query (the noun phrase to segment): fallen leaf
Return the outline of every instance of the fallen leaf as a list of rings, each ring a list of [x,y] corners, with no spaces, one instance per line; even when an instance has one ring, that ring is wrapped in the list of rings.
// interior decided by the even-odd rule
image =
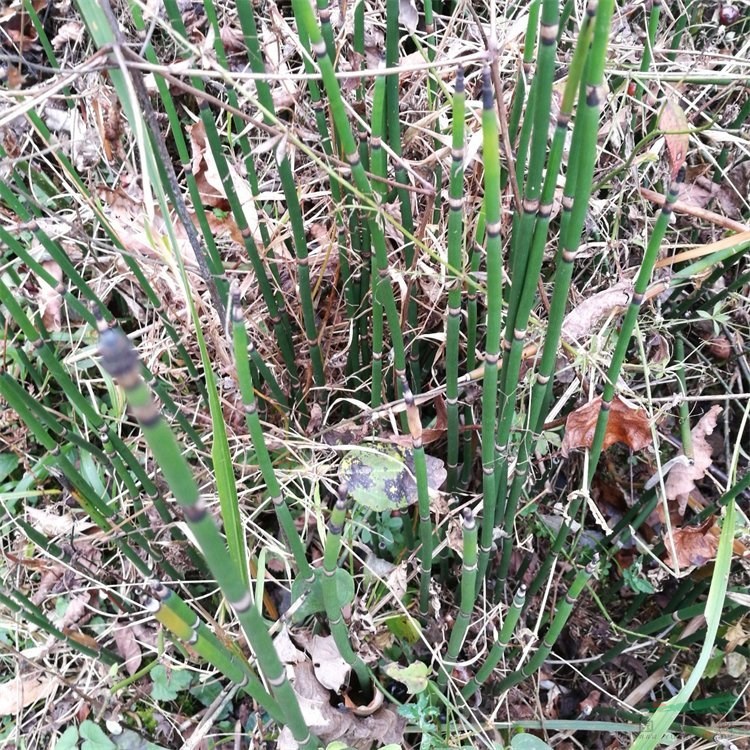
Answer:
[[[744,628],[741,620],[734,623],[728,627],[725,635],[726,647],[726,652],[732,652],[738,647],[743,645],[750,640],[750,633]]]
[[[39,309],[44,327],[49,332],[58,332],[62,329],[61,313],[64,287],[62,283],[63,275],[62,268],[55,260],[43,261],[42,266],[57,282],[53,287],[43,278],[39,277],[39,291],[37,298]]]
[[[297,696],[304,719],[311,732],[326,744],[340,740],[356,750],[370,750],[375,744],[379,747],[383,744],[401,742],[406,721],[390,707],[383,706],[370,716],[359,717],[350,712],[331,705],[331,693],[317,682],[311,662],[306,662],[295,665],[291,680],[294,691]],[[277,746],[278,750],[295,750],[299,747],[288,728],[284,728],[278,737]]]
[[[659,117],[658,128],[664,132],[671,171],[671,178],[674,179],[684,164],[689,146],[689,124],[684,112],[675,99],[669,96]]]
[[[316,678],[322,686],[337,693],[341,692],[341,688],[348,682],[351,668],[342,657],[332,636],[323,637],[316,635],[312,638],[309,650]]]
[[[633,284],[629,281],[622,281],[609,288],[591,296],[582,302],[565,317],[562,327],[562,335],[568,340],[575,343],[583,342],[590,337],[593,331],[603,319],[613,314],[619,314],[628,306],[633,290]]]
[[[29,706],[38,701],[48,697],[55,688],[57,681],[55,677],[45,674],[37,676],[26,674],[7,681],[0,684],[0,716],[8,716],[16,714],[22,709]]]
[[[667,501],[677,502],[677,508],[680,518],[684,515],[690,493],[696,487],[695,482],[702,479],[712,462],[711,458],[712,448],[706,439],[715,429],[718,417],[722,410],[721,406],[716,405],[706,412],[691,430],[693,454],[693,460],[686,463],[681,462],[673,466],[666,479],[665,485]]]
[[[418,25],[419,15],[414,0],[399,0],[399,20],[407,29],[410,33],[414,33],[416,30]]]
[[[649,446],[652,440],[649,416],[642,408],[630,408],[616,395],[612,402],[603,443],[603,450],[618,442],[623,443],[635,451],[642,450]],[[563,456],[567,457],[573,448],[591,448],[602,400],[600,396],[596,399],[570,413],[567,418],[561,449]]]
[[[671,539],[665,539],[665,544],[667,551],[666,563],[671,567],[675,568],[675,561],[679,568],[701,567],[716,556],[719,538],[713,516],[698,526],[673,529]],[[676,552],[676,562],[672,557]]]
[[[142,661],[142,652],[139,644],[136,638],[132,625],[119,621],[118,626],[114,630],[113,635],[118,653],[125,659],[125,668],[132,677],[140,668]]]
[[[339,479],[348,486],[348,497],[373,511],[380,512],[405,508],[417,502],[417,486],[414,474],[414,462],[412,450],[402,448],[397,445],[392,444],[374,449],[357,448],[348,451],[342,460],[339,470]],[[437,491],[448,476],[443,461],[426,455],[429,490]]]

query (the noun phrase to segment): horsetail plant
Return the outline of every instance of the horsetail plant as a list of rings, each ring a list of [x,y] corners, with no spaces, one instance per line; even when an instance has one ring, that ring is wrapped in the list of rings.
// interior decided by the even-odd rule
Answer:
[[[476,584],[477,572],[478,532],[476,520],[470,509],[466,509],[463,514],[463,541],[459,612],[453,625],[445,656],[443,660],[444,668],[438,676],[438,683],[441,687],[446,684],[452,667],[456,662],[465,640],[476,600],[477,588]]]
[[[189,646],[223,675],[236,684],[263,707],[274,720],[283,723],[285,719],[285,712],[264,687],[257,675],[239,654],[233,654],[175,592],[158,580],[154,579],[148,583],[148,590],[151,595],[147,601],[146,608],[153,616],[159,622],[181,641]]]
[[[330,516],[324,550],[324,575],[322,583],[323,598],[331,634],[342,657],[353,670],[358,680],[360,689],[365,693],[369,691],[370,680],[369,671],[363,661],[354,651],[350,643],[342,612],[336,584],[336,575],[341,545],[341,536],[346,519],[347,509],[346,500],[348,489],[345,483],[339,487],[335,504]]]
[[[468,700],[476,691],[490,676],[500,661],[512,637],[522,612],[526,599],[526,588],[523,584],[517,589],[500,631],[482,665],[475,675],[462,690],[462,696]]]
[[[505,691],[524,680],[539,670],[549,656],[571,613],[574,605],[584,588],[597,569],[599,560],[596,554],[593,559],[583,568],[578,571],[562,602],[558,607],[542,642],[533,655],[522,667],[512,672],[500,681],[497,687],[500,692]]]
[[[659,250],[671,216],[673,205],[677,199],[680,186],[684,178],[685,171],[683,167],[670,187],[661,211],[652,231],[634,286],[632,297],[619,331],[616,346],[611,358],[604,385],[600,410],[596,425],[589,456],[588,483],[592,481],[601,453],[610,409],[615,392],[617,382],[647,288]]]
[[[454,491],[456,486],[459,449],[458,377],[459,355],[459,339],[461,315],[461,283],[459,274],[463,269],[462,247],[463,243],[463,173],[465,118],[465,93],[463,68],[459,65],[456,74],[453,109],[451,164],[449,189],[448,248],[447,252],[449,284],[446,331],[446,397],[448,440],[447,450],[448,492]]]
[[[202,552],[211,572],[235,614],[256,656],[261,671],[269,683],[275,700],[284,707],[285,723],[301,748],[316,748],[317,743],[308,730],[296,697],[261,616],[255,607],[251,590],[243,580],[243,574],[228,554],[225,542],[199,493],[198,485],[171,429],[161,415],[139,373],[139,356],[121,330],[109,328],[97,311],[97,327],[99,331],[101,365],[106,372],[123,387],[132,411],[138,422],[168,485],[182,508],[186,521]]]
[[[481,434],[482,438],[482,488],[483,498],[478,577],[480,586],[487,570],[493,539],[497,487],[495,469],[496,458],[495,439],[497,416],[498,366],[500,347],[503,286],[500,229],[500,172],[498,127],[494,107],[494,99],[489,67],[485,67],[482,72],[482,131],[484,174],[484,207],[486,227],[486,260],[487,280],[486,325]]]
[[[254,387],[247,357],[248,337],[243,317],[238,286],[234,285],[231,289],[231,305],[233,340],[238,383],[244,406],[247,425],[266,487],[271,498],[278,521],[293,555],[299,574],[304,581],[312,582],[313,573],[307,561],[304,545],[297,531],[291,514],[285,502],[283,492],[275,472],[266,444],[258,413]]]

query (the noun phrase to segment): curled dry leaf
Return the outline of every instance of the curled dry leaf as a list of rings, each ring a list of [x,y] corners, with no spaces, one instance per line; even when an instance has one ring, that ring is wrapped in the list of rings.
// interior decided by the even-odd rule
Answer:
[[[418,24],[419,16],[414,0],[399,0],[399,20],[407,29],[411,33],[415,32]]]
[[[134,675],[140,668],[142,661],[142,652],[134,631],[132,624],[127,624],[120,620],[117,627],[114,630],[113,636],[118,652],[125,660],[125,667],[129,675]]]
[[[0,684],[0,716],[10,716],[16,714],[22,709],[49,696],[55,688],[57,681],[56,677],[47,674],[37,675],[25,674]]]
[[[671,539],[665,539],[665,546],[667,550],[667,557],[666,562],[669,566],[682,568],[701,567],[716,556],[719,539],[719,530],[714,522],[714,518],[710,517],[698,527],[686,527],[673,530]],[[672,557],[676,553],[676,560]]]
[[[324,743],[329,743],[338,740],[357,750],[369,750],[375,746],[391,743],[399,743],[402,739],[405,722],[391,707],[383,706],[372,714],[364,717],[357,716],[350,712],[331,705],[331,692],[319,684],[315,676],[312,664],[307,661],[294,666],[292,681],[294,691],[298,698],[303,716],[310,731]],[[299,746],[294,740],[289,730],[285,728],[278,737],[277,747],[281,750],[296,750]]]
[[[323,687],[338,693],[348,681],[351,668],[342,657],[332,636],[323,637],[316,635],[312,638],[309,650],[316,678]]]
[[[715,429],[718,417],[722,410],[721,406],[715,405],[705,414],[701,418],[691,431],[693,450],[693,461],[684,462],[674,465],[669,474],[665,483],[666,497],[668,501],[677,503],[677,507],[680,517],[684,514],[690,493],[695,487],[695,482],[702,479],[712,462],[711,457],[712,449],[706,438]]]
[[[562,327],[562,335],[571,342],[579,343],[588,339],[600,322],[610,315],[621,313],[628,306],[633,290],[633,284],[629,281],[622,281],[609,288],[591,296],[585,300],[575,308],[565,317]]]
[[[673,97],[669,97],[659,117],[659,128],[664,131],[666,144],[671,170],[671,178],[674,179],[681,168],[684,164],[689,146],[689,124],[682,109]]]
[[[55,260],[45,260],[42,264],[45,270],[58,282],[53,287],[43,278],[39,277],[39,292],[37,298],[42,321],[47,331],[52,332],[60,331],[62,326],[61,319],[61,313],[64,287],[62,283],[63,277],[63,270]]]
[[[651,428],[648,414],[642,408],[631,408],[616,395],[612,402],[603,444],[604,451],[616,442],[624,443],[634,451],[642,450],[651,444]],[[566,426],[561,448],[563,456],[567,457],[573,448],[591,448],[597,420],[601,407],[602,397],[597,398],[569,414],[566,421]]]

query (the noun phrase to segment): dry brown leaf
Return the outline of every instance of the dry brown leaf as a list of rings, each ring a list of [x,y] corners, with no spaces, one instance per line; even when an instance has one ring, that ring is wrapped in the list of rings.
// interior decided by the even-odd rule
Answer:
[[[341,691],[342,687],[347,684],[351,668],[342,657],[332,636],[323,637],[316,635],[312,638],[309,650],[316,678],[322,686],[337,693]]]
[[[42,261],[42,266],[56,281],[55,286],[51,286],[44,278],[39,277],[39,289],[37,300],[43,324],[47,331],[52,332],[60,331],[62,327],[61,314],[63,299],[62,292],[64,288],[62,284],[63,272],[59,264],[52,260]]]
[[[591,296],[585,300],[575,308],[565,317],[562,327],[562,335],[571,342],[582,342],[589,338],[594,330],[602,320],[611,315],[621,313],[629,304],[633,289],[633,284],[629,281],[622,281],[609,288]]]
[[[641,408],[631,408],[616,395],[612,402],[603,443],[603,451],[616,442],[624,443],[634,451],[643,450],[652,443],[649,415]],[[597,398],[569,414],[566,421],[566,426],[561,448],[562,455],[567,457],[573,448],[590,448],[593,440],[596,424],[601,408],[602,397]]]
[[[673,529],[671,539],[665,539],[665,546],[667,550],[667,556],[666,563],[671,567],[675,567],[675,561],[673,557],[673,549],[677,556],[677,564],[678,568],[701,567],[716,556],[719,540],[719,531],[714,522],[714,518],[710,517],[699,526]]]
[[[664,133],[671,170],[671,176],[673,180],[684,164],[689,146],[689,124],[682,109],[673,97],[669,97],[659,117],[658,126]]]
[[[715,405],[705,414],[701,418],[691,431],[693,450],[693,461],[686,464],[682,463],[675,464],[669,473],[665,483],[667,501],[677,502],[677,506],[680,517],[684,515],[690,493],[695,487],[695,482],[702,479],[712,462],[711,457],[712,449],[706,438],[715,428],[718,417],[722,410],[721,406]]]
[[[75,20],[71,20],[62,24],[58,29],[57,33],[51,41],[53,48],[58,49],[71,42],[75,43],[83,40],[84,26],[80,21]]]
[[[35,676],[26,674],[4,682],[0,686],[0,716],[8,716],[16,714],[22,709],[49,696],[56,686],[56,679],[52,676],[45,674]]]
[[[118,653],[125,659],[125,668],[132,677],[139,669],[142,662],[142,652],[139,644],[136,638],[132,625],[124,624],[121,620],[114,630],[113,635]]]
[[[363,717],[355,716],[351,711],[342,711],[330,704],[331,693],[319,684],[315,676],[312,664],[308,661],[294,666],[292,681],[293,689],[299,700],[301,711],[310,730],[324,743],[340,740],[356,750],[369,750],[375,745],[398,743],[402,740],[405,720],[389,707],[382,707],[371,715]],[[278,737],[277,747],[281,750],[296,750],[299,746],[293,738],[289,730],[285,728]]]
[[[418,25],[419,15],[414,0],[399,0],[399,20],[407,29],[410,33],[414,33],[416,30]]]
[[[8,6],[0,12],[0,30],[5,37],[11,40],[14,44],[26,47],[37,41],[38,35],[33,23],[32,18],[26,9],[23,0],[13,0]],[[47,0],[33,0],[31,4],[34,10],[38,13],[47,6]]]

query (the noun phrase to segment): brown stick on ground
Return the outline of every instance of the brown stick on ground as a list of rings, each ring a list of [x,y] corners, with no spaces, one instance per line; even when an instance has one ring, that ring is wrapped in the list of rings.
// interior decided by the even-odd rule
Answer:
[[[678,200],[673,205],[673,211],[690,215],[703,219],[715,225],[737,232],[747,232],[750,228],[746,225],[732,220],[714,212],[694,206],[682,201]],[[664,203],[665,199],[664,195],[645,188],[640,188],[639,191],[642,197],[655,203],[660,206]]]

